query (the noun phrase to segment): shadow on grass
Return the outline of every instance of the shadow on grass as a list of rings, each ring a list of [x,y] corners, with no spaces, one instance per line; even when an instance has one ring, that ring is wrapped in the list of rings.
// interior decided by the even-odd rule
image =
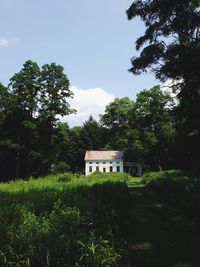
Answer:
[[[132,187],[130,190],[132,201],[132,205],[130,212],[128,225],[127,238],[129,245],[129,263],[131,267],[200,267],[200,234],[199,227],[193,222],[181,215],[180,212],[175,209],[171,208],[160,201],[154,193],[145,187]]]

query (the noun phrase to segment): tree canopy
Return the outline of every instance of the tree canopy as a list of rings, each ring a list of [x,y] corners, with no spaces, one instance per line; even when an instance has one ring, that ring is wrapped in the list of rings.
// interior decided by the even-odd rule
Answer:
[[[139,57],[132,57],[132,68],[129,70],[135,74],[139,74],[149,68],[155,73],[157,78],[164,80],[168,79],[179,80],[181,84],[187,83],[192,79],[199,87],[200,67],[200,2],[197,0],[185,0],[181,1],[177,0],[170,1],[160,0],[135,0],[130,7],[127,12],[128,17],[130,20],[138,16],[144,23],[146,28],[145,33],[136,40],[136,49],[138,50],[142,49]]]
[[[54,160],[53,151],[53,142],[54,128],[58,120],[58,116],[65,116],[75,111],[69,107],[67,100],[73,95],[69,88],[69,81],[64,71],[63,67],[54,63],[45,65],[40,68],[35,61],[27,60],[20,71],[11,77],[10,82],[7,88],[0,84],[0,124],[1,128],[0,147],[1,151],[0,156],[0,164],[1,174],[4,178],[9,177],[9,179],[20,177],[25,177],[31,174],[44,174],[48,172]]]
[[[143,22],[145,26],[145,31],[143,35],[139,36],[136,42],[136,49],[140,55],[133,56],[131,60],[132,66],[130,70],[134,75],[138,75],[143,72],[152,71],[160,82],[171,81],[171,89],[176,92],[179,100],[178,105],[174,111],[176,116],[177,138],[177,145],[183,149],[182,154],[185,155],[185,165],[190,161],[190,169],[193,164],[193,169],[199,169],[198,164],[196,163],[196,156],[200,150],[200,59],[200,0],[185,0],[181,1],[177,0],[135,0],[126,12],[129,20],[139,17]]]
[[[136,49],[141,52],[139,56],[134,56],[131,61],[132,63],[130,70],[133,74],[137,75],[148,70],[152,71],[159,80],[163,81],[170,80],[174,81],[172,90],[179,90],[178,96],[180,100],[181,111],[184,116],[187,112],[188,121],[186,122],[192,121],[191,126],[191,131],[196,129],[200,130],[200,123],[195,122],[200,114],[200,110],[199,106],[200,100],[200,2],[197,0],[185,0],[181,1],[177,0],[173,1],[157,0],[135,0],[127,11],[128,19],[130,20],[138,16],[143,21],[146,28],[145,33],[136,40]]]

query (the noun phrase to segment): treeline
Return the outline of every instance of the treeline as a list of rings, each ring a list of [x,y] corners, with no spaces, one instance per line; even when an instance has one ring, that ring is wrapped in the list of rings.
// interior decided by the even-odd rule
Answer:
[[[69,128],[68,124],[59,122],[58,116],[64,116],[76,111],[69,107],[67,98],[74,96],[69,87],[69,81],[64,72],[63,67],[54,63],[44,65],[40,69],[36,63],[28,60],[23,66],[22,70],[11,78],[8,87],[0,85],[0,180],[6,180],[43,175],[52,172],[70,171],[75,172],[84,172],[84,156],[85,150],[125,150],[125,160],[141,162],[146,170],[158,170],[176,168],[186,169],[195,172],[199,172],[198,156],[199,136],[198,132],[189,132],[187,127],[177,99],[175,100],[158,86],[140,92],[134,102],[127,97],[116,99],[106,107],[105,113],[100,116],[100,122],[95,121],[92,116],[80,127]]]
[[[55,148],[53,143],[55,138],[57,126],[57,115],[65,116],[75,111],[70,109],[67,100],[68,97],[72,97],[73,93],[69,89],[69,81],[67,77],[64,73],[63,67],[54,63],[45,65],[40,68],[36,63],[29,60],[23,66],[20,72],[15,74],[10,80],[8,88],[0,84],[0,176],[1,180],[13,179],[20,177],[25,177],[32,175],[46,174],[55,160]]]

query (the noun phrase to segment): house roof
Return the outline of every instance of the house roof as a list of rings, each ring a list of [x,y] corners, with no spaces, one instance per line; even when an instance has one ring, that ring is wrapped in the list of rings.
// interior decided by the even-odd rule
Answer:
[[[85,160],[121,160],[124,154],[124,151],[86,151],[85,156]]]

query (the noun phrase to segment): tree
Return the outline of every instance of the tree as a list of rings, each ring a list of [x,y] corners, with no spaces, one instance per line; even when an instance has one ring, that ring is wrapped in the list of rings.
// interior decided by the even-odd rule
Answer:
[[[0,84],[0,115],[3,115],[3,111],[4,113],[7,109],[7,107],[10,103],[9,102],[9,93],[6,87],[1,83]]]
[[[200,11],[199,13],[200,3],[198,0],[185,0],[181,1],[177,0],[173,1],[157,0],[135,0],[127,12],[128,18],[131,19],[139,16],[145,24],[146,30],[143,36],[139,37],[136,42],[136,50],[142,50],[139,56],[132,58],[132,67],[130,70],[132,73],[137,75],[148,70],[149,69],[155,73],[156,77],[163,81],[170,79],[178,82],[173,85],[174,90],[180,89],[179,96],[182,112],[187,110],[188,121],[191,125],[191,130],[200,129],[200,123],[196,123],[200,113],[199,102],[200,104],[200,18]]]
[[[71,150],[70,135],[70,131],[68,123],[66,121],[65,123],[59,122],[53,130],[52,141],[52,153],[54,156],[53,160],[54,170],[64,169],[65,167],[65,170],[69,170],[70,166],[70,162],[71,156],[70,154]]]
[[[40,86],[39,82],[40,70],[36,62],[29,60],[23,64],[23,68],[10,79],[9,88],[10,95],[12,99],[9,116],[7,121],[7,128],[9,128],[10,135],[13,141],[18,145],[18,149],[15,156],[16,162],[15,171],[15,177],[23,177],[30,174],[30,170],[31,160],[30,156],[30,152],[33,148],[35,144],[34,143],[33,133],[36,127],[36,123],[35,118],[37,115],[39,104],[39,94]],[[9,123],[12,127],[8,127]]]
[[[177,0],[135,0],[127,11],[129,21],[137,16],[143,21],[146,28],[145,33],[136,40],[136,50],[140,51],[139,55],[132,58],[132,66],[130,70],[133,74],[137,75],[148,70],[152,71],[156,77],[163,82],[167,80],[172,80],[172,90],[178,91],[179,105],[176,110],[178,126],[177,128],[179,132],[177,138],[178,142],[182,141],[179,145],[183,150],[186,146],[188,148],[181,153],[185,155],[185,162],[181,162],[184,167],[187,158],[190,157],[190,169],[199,169],[199,164],[194,165],[193,163],[196,162],[196,156],[199,152],[200,148],[200,83],[200,0],[185,0],[181,1]],[[196,145],[193,144],[196,139]]]
[[[135,0],[127,12],[129,20],[139,15],[146,27],[145,34],[137,39],[136,44],[136,49],[139,50],[144,46],[139,57],[134,57],[132,60],[132,68],[129,70],[135,74],[138,74],[150,67],[155,73],[157,78],[164,80],[168,79],[179,80],[183,84],[189,82],[188,79],[197,80],[198,81],[197,86],[199,86],[200,60],[199,62],[200,52],[200,14],[199,12],[200,4],[198,0],[184,0],[180,2],[179,0],[172,1],[158,0]]]
[[[84,151],[85,150],[98,150],[100,149],[102,144],[102,140],[101,133],[102,133],[101,128],[97,121],[91,116],[88,117],[90,118],[86,121],[84,123],[82,128],[81,137],[83,144]]]
[[[84,170],[84,160],[85,148],[86,144],[83,144],[82,138],[82,127],[78,126],[71,128],[70,131],[69,135],[70,149],[69,147],[70,169],[74,172],[79,172]]]
[[[162,91],[158,85],[148,90],[143,90],[138,94],[130,116],[130,128],[137,130],[135,138],[132,145],[135,149],[138,156],[144,160],[147,165],[152,169],[162,169],[163,167],[169,169],[170,166],[172,166],[172,151],[175,139],[175,124],[173,112],[174,106],[175,104],[172,97],[167,93]],[[128,146],[131,147],[131,144]]]
[[[36,62],[29,60],[24,63],[22,70],[18,73],[16,73],[11,79],[10,78],[9,89],[12,94],[14,98],[14,108],[19,110],[23,110],[28,112],[30,116],[31,119],[38,110],[38,93],[40,89],[39,77],[40,75],[40,70]]]
[[[15,160],[16,151],[18,151],[19,147],[11,137],[10,133],[10,129],[13,129],[13,125],[8,123],[9,119],[12,99],[11,95],[8,91],[8,88],[7,88],[0,83],[0,178],[1,182],[2,180],[6,181],[8,177],[10,178],[15,176],[15,174],[12,167]]]
[[[39,134],[40,136],[40,144],[43,156],[43,166],[41,172],[46,173],[51,166],[53,162],[54,155],[51,154],[52,148],[52,143],[53,129],[56,124],[58,120],[58,116],[63,116],[68,115],[75,112],[72,108],[71,110],[67,99],[73,96],[73,94],[69,87],[69,81],[67,76],[64,72],[64,68],[62,66],[53,63],[49,64],[43,65],[40,73],[40,77],[39,81],[41,86],[39,102],[40,102],[39,116],[40,124]]]
[[[133,102],[127,97],[125,97],[120,99],[118,98],[117,98],[112,102],[106,106],[105,112],[106,113],[100,116],[101,120],[101,123],[105,126],[109,128],[122,128],[126,127],[128,119],[128,114],[132,106]]]
[[[69,81],[67,76],[64,72],[64,68],[60,65],[57,65],[54,63],[50,64],[43,65],[40,75],[41,92],[40,99],[40,113],[43,117],[47,118],[53,124],[57,119],[57,115],[63,116],[68,115],[75,112],[75,110],[70,109],[69,104],[67,101],[67,98],[73,97],[73,93],[69,88]]]
[[[54,63],[45,65],[40,69],[35,61],[28,60],[24,64],[22,69],[11,78],[8,89],[0,84],[0,135],[0,149],[1,147],[0,158],[1,162],[0,167],[4,172],[12,178],[17,177],[25,177],[31,174],[46,174],[54,161],[54,152],[52,140],[54,132],[54,128],[57,126],[58,116],[62,116],[67,115],[74,111],[70,107],[67,101],[68,97],[72,97],[72,93],[69,88],[69,81],[64,71],[63,67]],[[2,160],[3,157],[6,161]]]
[[[104,131],[106,131],[108,137],[107,142],[109,142],[112,149],[123,149],[125,148],[127,143],[127,139],[126,137],[129,125],[128,126],[129,120],[129,115],[131,108],[132,110],[133,102],[127,97],[126,97],[119,99],[117,98],[112,102],[106,106],[105,113],[101,115],[100,116],[100,122],[103,127],[105,127]]]

